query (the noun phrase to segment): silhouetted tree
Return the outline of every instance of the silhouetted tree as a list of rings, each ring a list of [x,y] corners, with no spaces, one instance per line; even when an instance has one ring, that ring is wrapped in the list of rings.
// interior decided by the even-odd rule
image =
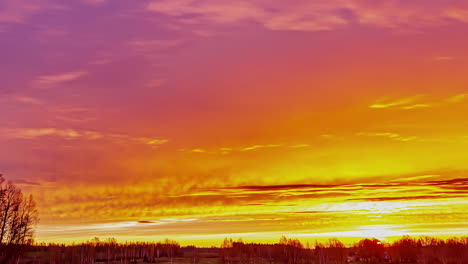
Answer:
[[[31,244],[35,225],[38,220],[38,215],[35,202],[31,196],[25,196],[20,189],[10,182],[6,182],[2,175],[0,175],[0,259],[1,263],[12,263],[17,261],[26,246]]]
[[[304,248],[300,241],[296,239],[288,239],[284,236],[282,236],[279,243],[283,248],[284,256],[285,258],[284,263],[287,264],[296,264],[298,263]]]
[[[233,240],[231,239],[225,238],[221,246],[221,252],[220,250],[221,257],[221,261],[224,263],[228,264],[232,263],[233,253]]]
[[[338,264],[339,263],[344,263],[346,257],[345,246],[342,242],[337,239],[329,239],[327,247],[328,253],[329,262]]]
[[[167,239],[165,239],[163,246],[165,251],[168,258],[170,258],[170,263],[172,264],[173,262],[173,258],[179,254],[180,246],[181,245],[177,242],[173,240]]]
[[[418,257],[418,242],[410,237],[408,236],[404,236],[403,238],[397,241],[393,244],[399,256],[400,262],[403,263],[414,263],[417,261]]]
[[[385,250],[384,246],[380,240],[374,238],[372,239],[364,239],[358,242],[358,245],[357,245],[359,253],[360,256],[363,261],[373,263],[379,262],[383,257]]]

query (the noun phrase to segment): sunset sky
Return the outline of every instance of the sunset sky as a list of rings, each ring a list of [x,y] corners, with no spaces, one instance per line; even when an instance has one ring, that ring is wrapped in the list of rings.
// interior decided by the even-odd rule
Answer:
[[[457,236],[468,234],[468,0],[373,1],[369,0],[292,0],[288,1],[242,0],[75,0],[0,0],[0,173],[36,198],[40,215],[36,236],[38,242],[80,242],[96,237],[114,237],[121,241],[176,239],[183,245],[193,244],[203,246],[219,245],[225,237],[260,242],[278,241],[282,234],[305,242],[334,237],[351,242],[363,237],[374,237],[387,240],[404,235]]]

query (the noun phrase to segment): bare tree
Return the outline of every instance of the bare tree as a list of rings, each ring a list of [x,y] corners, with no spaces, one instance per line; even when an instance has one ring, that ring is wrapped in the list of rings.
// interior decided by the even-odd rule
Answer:
[[[38,215],[35,202],[31,196],[25,196],[20,189],[10,182],[6,182],[2,175],[0,175],[0,263],[10,263],[18,259],[26,246],[32,243],[34,228],[38,220]]]

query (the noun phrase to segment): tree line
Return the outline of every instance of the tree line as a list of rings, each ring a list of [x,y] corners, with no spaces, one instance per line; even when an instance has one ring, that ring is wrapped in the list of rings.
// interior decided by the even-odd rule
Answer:
[[[303,244],[299,240],[282,237],[279,242],[274,244],[252,243],[246,243],[240,240],[225,239],[220,247],[206,248],[197,248],[193,246],[181,247],[178,242],[167,239],[161,242],[133,242],[119,243],[113,238],[102,240],[95,238],[84,243],[67,245],[63,244],[35,244],[29,246],[22,257],[11,263],[48,264],[93,264],[97,263],[106,264],[157,263],[180,263],[182,257],[184,263],[198,264],[207,263],[200,260],[208,255],[220,264],[332,264],[351,263],[362,264],[393,263],[397,264],[408,263],[435,264],[468,264],[468,237],[460,238],[441,239],[429,237],[414,238],[406,236],[392,243],[385,243],[375,238],[362,240],[348,247],[338,239],[329,239],[326,243]]]
[[[445,240],[426,236],[424,237],[414,238],[405,236],[400,239],[392,243],[385,243],[377,239],[364,239],[350,246],[347,246],[337,239],[331,239],[325,243],[318,243],[317,241],[313,247],[308,244],[304,245],[298,239],[288,239],[283,236],[277,244],[270,244],[246,243],[240,241],[235,242],[231,239],[225,239],[221,246],[220,257],[222,263],[227,264],[326,264],[353,263],[411,263],[434,264],[468,264],[468,237],[456,238],[450,238]]]
[[[67,245],[63,244],[40,244],[30,247],[28,252],[31,257],[27,257],[27,262],[33,264],[42,264],[40,263],[57,264],[63,263],[72,264],[114,263],[126,264],[144,261],[146,263],[155,263],[158,258],[167,258],[172,263],[174,258],[183,256],[180,244],[175,241],[167,239],[162,242],[134,242],[118,243],[115,239],[111,238],[101,241],[98,237],[84,243]]]

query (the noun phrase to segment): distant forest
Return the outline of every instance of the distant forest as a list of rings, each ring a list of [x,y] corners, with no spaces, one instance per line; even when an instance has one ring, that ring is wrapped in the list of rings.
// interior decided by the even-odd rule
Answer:
[[[119,243],[114,239],[101,240],[96,238],[85,243],[68,245],[60,244],[46,244],[24,245],[18,248],[15,257],[0,263],[33,264],[58,264],[62,263],[79,264],[103,263],[110,264],[150,263],[193,264],[308,264],[370,263],[412,263],[435,264],[468,264],[468,237],[458,238],[442,239],[427,237],[414,238],[407,236],[392,243],[386,243],[376,239],[364,239],[351,246],[347,246],[337,239],[331,239],[325,243],[316,243],[312,246],[302,244],[299,240],[282,237],[278,243],[272,244],[246,243],[226,238],[220,247],[204,248],[198,248],[194,246],[181,247],[178,242],[170,240],[154,243],[137,242],[133,243]]]

